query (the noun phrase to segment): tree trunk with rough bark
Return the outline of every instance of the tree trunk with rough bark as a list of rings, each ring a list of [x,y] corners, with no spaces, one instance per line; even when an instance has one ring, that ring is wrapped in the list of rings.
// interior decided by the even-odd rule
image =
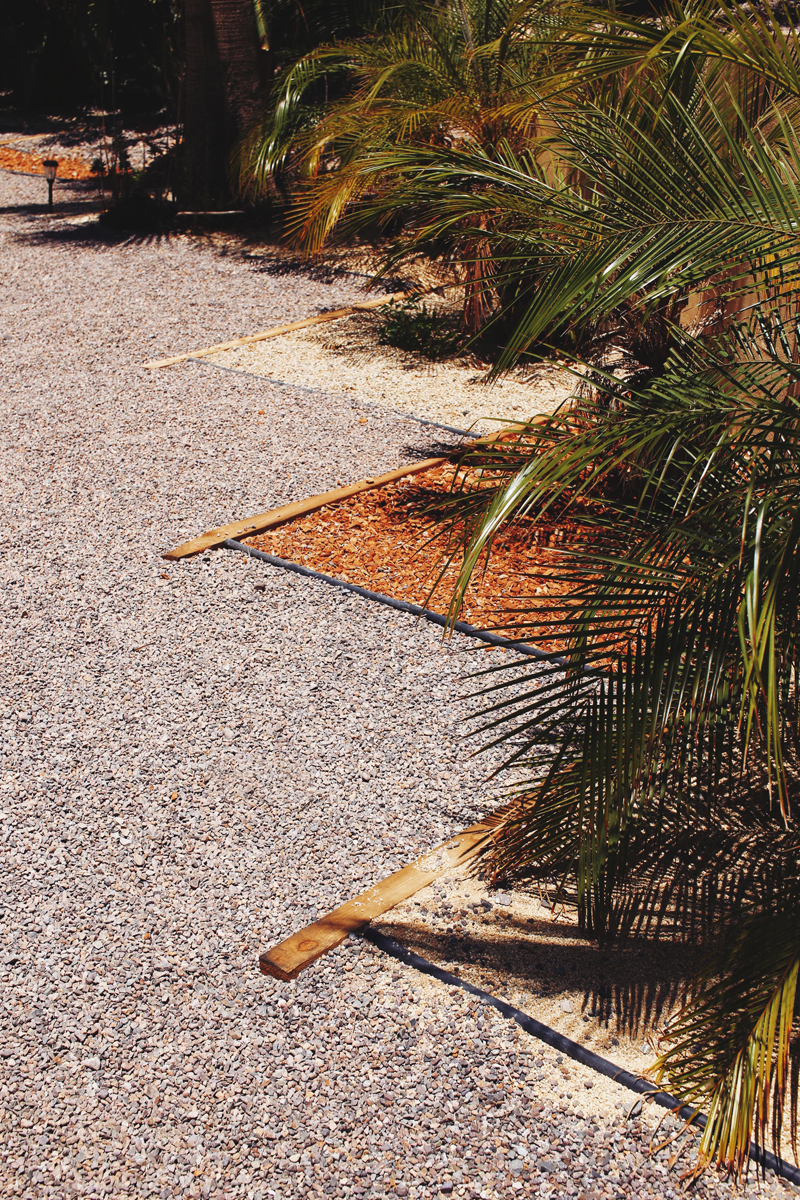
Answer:
[[[207,207],[230,202],[229,165],[231,152],[237,139],[259,115],[266,98],[266,54],[260,49],[253,0],[185,0],[185,71],[183,93],[183,181],[180,202],[196,207]]]

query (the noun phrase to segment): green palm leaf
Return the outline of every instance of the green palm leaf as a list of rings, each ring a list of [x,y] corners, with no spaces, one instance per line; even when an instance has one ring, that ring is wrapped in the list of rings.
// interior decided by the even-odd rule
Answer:
[[[753,1131],[760,1146],[771,1144],[776,1155],[782,1158],[780,1142],[790,1082],[790,1063],[798,1064],[798,1047],[793,1035],[800,953],[800,915],[796,890],[790,907],[782,913],[762,913],[750,918],[725,947],[708,965],[690,1005],[681,1012],[669,1028],[670,1048],[658,1059],[657,1068],[687,1102],[706,1111],[708,1119],[700,1145],[699,1168],[708,1162],[718,1163],[737,1174],[743,1173]],[[792,1147],[796,1157],[797,1073],[790,1095]]]
[[[563,551],[560,579],[570,585],[566,599],[522,598],[505,619],[517,637],[532,630],[567,658],[567,669],[508,663],[485,673],[478,719],[488,745],[514,744],[505,764],[514,774],[515,809],[488,852],[487,865],[500,878],[526,867],[561,880],[562,896],[576,904],[582,926],[602,939],[632,927],[685,930],[699,919],[702,935],[715,938],[729,925],[792,908],[799,899],[796,835],[786,829],[798,780],[796,691],[800,494],[800,413],[795,325],[760,312],[750,324],[730,331],[716,346],[682,337],[666,368],[643,389],[599,391],[543,427],[520,432],[517,441],[468,452],[464,464],[486,472],[486,487],[467,494],[471,535],[461,584],[469,578],[477,545],[490,552],[493,537],[512,520],[534,525],[557,505],[561,520],[573,514],[585,532]],[[720,959],[670,1035],[676,1042],[661,1062],[673,1088],[690,1103],[709,1107],[703,1157],[741,1170],[754,1131],[761,1140],[781,1122],[796,965],[762,931],[756,993],[737,1008],[738,951]],[[708,1035],[723,993],[732,1013],[716,1044]],[[458,495],[453,495],[441,518],[458,521]]]

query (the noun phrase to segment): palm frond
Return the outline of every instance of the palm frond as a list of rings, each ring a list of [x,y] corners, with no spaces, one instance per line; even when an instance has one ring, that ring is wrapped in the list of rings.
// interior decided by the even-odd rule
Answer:
[[[668,1027],[669,1048],[658,1059],[657,1072],[668,1075],[671,1086],[683,1101],[707,1113],[696,1171],[711,1161],[740,1176],[745,1170],[752,1137],[760,1148],[770,1146],[781,1159],[781,1137],[789,1094],[791,1145],[797,1157],[797,1067],[800,1049],[793,1033],[800,962],[800,911],[796,889],[782,912],[763,912],[750,916],[723,949],[708,962],[692,1000]]]
[[[583,533],[561,553],[560,583],[569,585],[565,597],[522,597],[505,622],[517,637],[533,630],[566,659],[566,667],[506,663],[485,673],[477,719],[488,745],[514,744],[503,769],[512,772],[513,813],[496,835],[485,864],[500,878],[526,867],[560,880],[561,895],[575,902],[583,928],[599,937],[685,919],[688,893],[701,889],[713,937],[728,923],[776,912],[800,899],[797,836],[786,828],[798,779],[797,635],[800,493],[800,415],[796,324],[761,310],[713,344],[682,335],[663,373],[620,395],[615,377],[595,375],[595,391],[566,414],[508,441],[466,453],[464,467],[487,471],[486,486],[468,494],[470,537],[459,588],[468,582],[477,545],[490,554],[493,537],[512,520],[534,525],[556,503],[562,518],[571,511]],[[741,1170],[753,1130],[781,1124],[783,1099],[768,1116],[765,1097],[784,1096],[796,966],[766,948],[753,978],[761,981],[737,1046],[729,1024],[719,1036],[730,1057],[700,1044],[714,994],[689,1003],[664,1069],[689,1103],[710,1103],[703,1158]],[[725,980],[738,970],[736,954],[712,969]],[[458,519],[458,495],[454,495],[442,517]]]

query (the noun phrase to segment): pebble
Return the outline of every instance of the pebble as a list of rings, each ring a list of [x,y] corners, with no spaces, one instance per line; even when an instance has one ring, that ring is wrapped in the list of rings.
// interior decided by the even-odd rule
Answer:
[[[265,948],[468,823],[492,798],[483,781],[493,760],[474,761],[463,749],[465,680],[475,664],[462,639],[443,645],[436,631],[402,615],[222,550],[180,564],[164,562],[160,552],[206,528],[394,465],[425,449],[425,431],[390,414],[361,425],[357,398],[311,396],[196,363],[151,374],[140,363],[356,299],[357,280],[267,276],[227,243],[115,236],[42,213],[41,181],[0,172],[4,337],[0,347],[4,535],[0,560],[4,753],[0,778],[0,1048],[0,1192],[7,1197],[211,1197],[220,1200],[366,1195],[501,1197],[535,1194],[672,1197],[680,1186],[661,1152],[650,1159],[644,1122],[624,1125],[572,1110],[552,1092],[556,1057],[488,1007],[441,987],[435,1003],[421,995],[417,974],[353,938],[288,984],[261,977],[256,956]],[[85,215],[91,192],[60,187],[59,213]],[[697,1194],[727,1198],[733,1188],[709,1177]]]

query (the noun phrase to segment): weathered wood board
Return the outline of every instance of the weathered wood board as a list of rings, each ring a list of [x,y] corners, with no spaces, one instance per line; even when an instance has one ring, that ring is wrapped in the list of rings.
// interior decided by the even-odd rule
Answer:
[[[450,456],[441,456],[406,465],[375,477],[370,477],[355,483],[284,505],[272,510],[208,531],[162,555],[164,559],[175,560],[194,555],[224,543],[228,539],[252,536],[287,521],[370,490],[382,487],[399,479],[421,473],[450,461]],[[469,444],[476,446],[505,440],[516,435],[513,430],[502,431],[482,437]],[[540,423],[548,418],[538,416],[530,423]]]
[[[145,369],[151,370],[172,365],[262,341],[316,325],[351,316],[359,312],[375,309],[393,301],[407,299],[415,293],[398,292],[329,312],[324,313],[221,343],[162,359],[149,361],[144,364]]]
[[[406,465],[377,477],[373,477],[283,506],[209,531],[163,554],[163,559],[174,560],[197,554],[221,544],[229,538],[240,538],[254,535],[274,526],[369,490],[382,487],[399,479],[424,472],[447,462],[448,457],[437,457]]]
[[[371,920],[381,915],[425,887],[443,873],[465,864],[484,847],[509,810],[506,806],[443,844],[427,852],[418,859],[296,933],[260,956],[259,962],[262,973],[284,980],[291,980],[314,961],[343,942],[349,935],[361,929]]]

